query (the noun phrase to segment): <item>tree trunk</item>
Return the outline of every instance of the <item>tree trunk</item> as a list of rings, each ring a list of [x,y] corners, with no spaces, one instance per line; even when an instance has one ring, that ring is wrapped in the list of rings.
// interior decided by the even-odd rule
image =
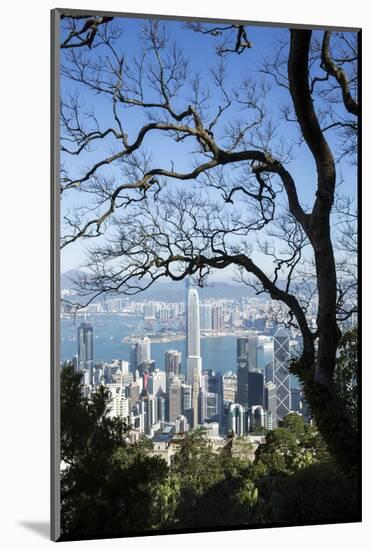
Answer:
[[[330,227],[330,216],[334,198],[336,176],[335,163],[331,150],[323,134],[315,112],[309,86],[309,49],[312,31],[302,30],[291,30],[290,50],[288,64],[289,87],[295,110],[296,116],[306,143],[310,150],[316,163],[317,175],[317,187],[316,198],[312,212],[306,216],[302,225],[313,247],[316,268],[318,299],[317,329],[318,337],[318,348],[315,363],[310,364],[312,351],[304,345],[303,359],[296,371],[302,381],[304,394],[318,427],[334,457],[346,471],[352,470],[358,464],[358,434],[355,433],[344,405],[337,395],[334,383],[334,374],[336,363],[336,354],[341,334],[336,317],[336,301],[337,297],[336,270]]]

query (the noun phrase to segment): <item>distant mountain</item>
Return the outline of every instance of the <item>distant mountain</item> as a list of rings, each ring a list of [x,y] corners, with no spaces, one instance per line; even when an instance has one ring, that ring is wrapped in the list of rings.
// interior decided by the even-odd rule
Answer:
[[[61,278],[60,283],[61,289],[72,289],[74,288],[74,284],[73,282],[78,276],[83,274],[83,272],[76,269],[73,269],[68,271],[61,274]]]
[[[143,299],[158,301],[176,302],[184,300],[185,285],[184,281],[167,281],[163,280],[156,283],[148,289],[132,297],[133,300],[139,301]],[[250,288],[244,285],[240,285],[235,283],[221,282],[215,282],[206,287],[202,288],[197,287],[201,299],[224,298],[229,298],[236,299],[244,297],[254,296],[254,291]],[[70,270],[61,274],[61,289],[74,289],[73,280],[77,278],[83,272],[76,270]]]
[[[253,296],[254,294],[252,289],[244,285],[239,285],[234,283],[220,282],[215,282],[206,287],[201,288],[197,287],[200,299],[209,299],[230,298],[237,299],[243,297]],[[164,282],[164,281],[152,287],[140,294],[147,299],[162,301],[182,301],[184,298],[185,286],[184,281],[178,282]],[[138,299],[140,299],[139,294]]]

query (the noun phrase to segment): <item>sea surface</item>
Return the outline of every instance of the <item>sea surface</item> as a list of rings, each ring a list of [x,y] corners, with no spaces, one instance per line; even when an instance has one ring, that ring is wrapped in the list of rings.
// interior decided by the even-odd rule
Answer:
[[[113,314],[109,315],[100,315],[88,316],[87,321],[93,326],[94,344],[93,355],[95,361],[105,361],[109,362],[114,359],[119,359],[130,361],[130,344],[122,342],[122,338],[134,335],[144,335],[154,332],[155,328],[149,328],[142,318],[127,317]],[[231,371],[237,373],[237,336],[201,337],[202,370],[210,369],[223,372]],[[78,352],[77,345],[77,329],[82,319],[71,320],[61,319],[61,361],[70,360]],[[156,343],[151,342],[151,359],[155,361],[156,367],[165,370],[165,351],[173,349],[180,351],[182,355],[182,372],[185,373],[186,363],[186,343],[185,339],[175,341]],[[258,367],[263,369],[270,357],[258,358]],[[291,376],[291,388],[298,387],[298,381],[295,376]]]
[[[130,362],[130,344],[122,342],[123,337],[140,334],[145,335],[149,332],[153,332],[153,329],[148,329],[142,319],[116,315],[88,316],[87,321],[93,326],[94,344],[94,361],[110,361],[114,359],[122,359]],[[237,371],[237,359],[236,342],[237,336],[222,336],[218,337],[201,338],[201,346],[202,368],[223,371]],[[77,329],[81,320],[70,320],[62,319],[61,324],[61,361],[70,360],[77,352]],[[185,338],[180,340],[156,343],[151,342],[151,359],[155,360],[157,368],[164,369],[165,351],[175,349],[181,352],[183,365],[185,365]]]

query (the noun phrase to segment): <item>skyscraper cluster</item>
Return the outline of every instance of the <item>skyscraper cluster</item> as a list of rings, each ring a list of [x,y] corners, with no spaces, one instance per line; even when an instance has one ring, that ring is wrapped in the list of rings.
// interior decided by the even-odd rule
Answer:
[[[280,327],[273,336],[273,354],[271,359],[265,353],[266,341],[262,340],[257,336],[250,336],[237,338],[237,402],[245,409],[245,430],[248,425],[250,430],[263,428],[275,429],[280,421],[291,411],[291,379],[289,370],[290,352],[290,334],[284,328]]]
[[[238,369],[223,372],[203,368],[201,352],[201,326],[221,331],[224,321],[224,314],[222,305],[200,304],[198,292],[187,280],[185,290],[185,305],[183,309],[185,313],[186,337],[186,357],[182,359],[182,353],[175,349],[167,349],[164,355],[163,370],[159,368],[151,357],[151,339],[144,335],[131,344],[129,361],[94,362],[93,349],[93,326],[85,321],[77,328],[78,353],[74,362],[75,368],[83,373],[84,390],[87,395],[102,383],[109,389],[111,396],[109,415],[122,417],[131,426],[133,434],[145,434],[149,437],[159,437],[158,434],[183,433],[200,425],[204,426],[210,437],[232,433],[238,436],[275,429],[279,421],[291,411],[302,412],[302,400],[299,387],[291,389],[291,377],[289,371],[290,349],[290,334],[282,327],[275,331],[273,337],[257,331],[236,338],[236,357],[231,359],[231,366]],[[158,310],[149,302],[144,309],[144,316],[150,321]],[[235,322],[239,322],[239,315],[237,307],[234,311]]]

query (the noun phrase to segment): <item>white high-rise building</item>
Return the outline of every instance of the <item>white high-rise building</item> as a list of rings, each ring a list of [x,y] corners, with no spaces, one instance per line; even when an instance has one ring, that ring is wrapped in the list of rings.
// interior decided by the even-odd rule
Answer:
[[[192,401],[193,423],[193,427],[199,425],[199,396],[201,385],[202,361],[200,354],[200,310],[198,293],[196,289],[190,288],[188,292],[187,303],[187,383],[192,386]]]
[[[200,357],[200,309],[198,291],[194,288],[190,288],[188,292],[188,305],[187,309],[188,321],[188,334],[187,343],[188,347],[187,352],[187,357],[191,356]]]
[[[147,386],[146,388],[148,393],[156,397],[158,393],[166,393],[166,376],[165,372],[155,368],[155,371],[150,373],[147,380]]]
[[[150,360],[150,339],[147,337],[143,337],[138,343],[137,360],[137,364],[140,365],[140,364]]]
[[[187,332],[188,330],[187,339],[187,383],[192,385],[195,373],[199,378],[199,385],[201,385],[201,379],[202,362],[200,354],[200,322],[199,299],[198,294],[196,289],[190,287],[188,294],[187,317]]]
[[[118,417],[127,422],[130,414],[129,411],[129,399],[125,397],[125,390],[121,389],[114,394],[113,394],[111,402],[109,406],[108,417],[113,418]]]

